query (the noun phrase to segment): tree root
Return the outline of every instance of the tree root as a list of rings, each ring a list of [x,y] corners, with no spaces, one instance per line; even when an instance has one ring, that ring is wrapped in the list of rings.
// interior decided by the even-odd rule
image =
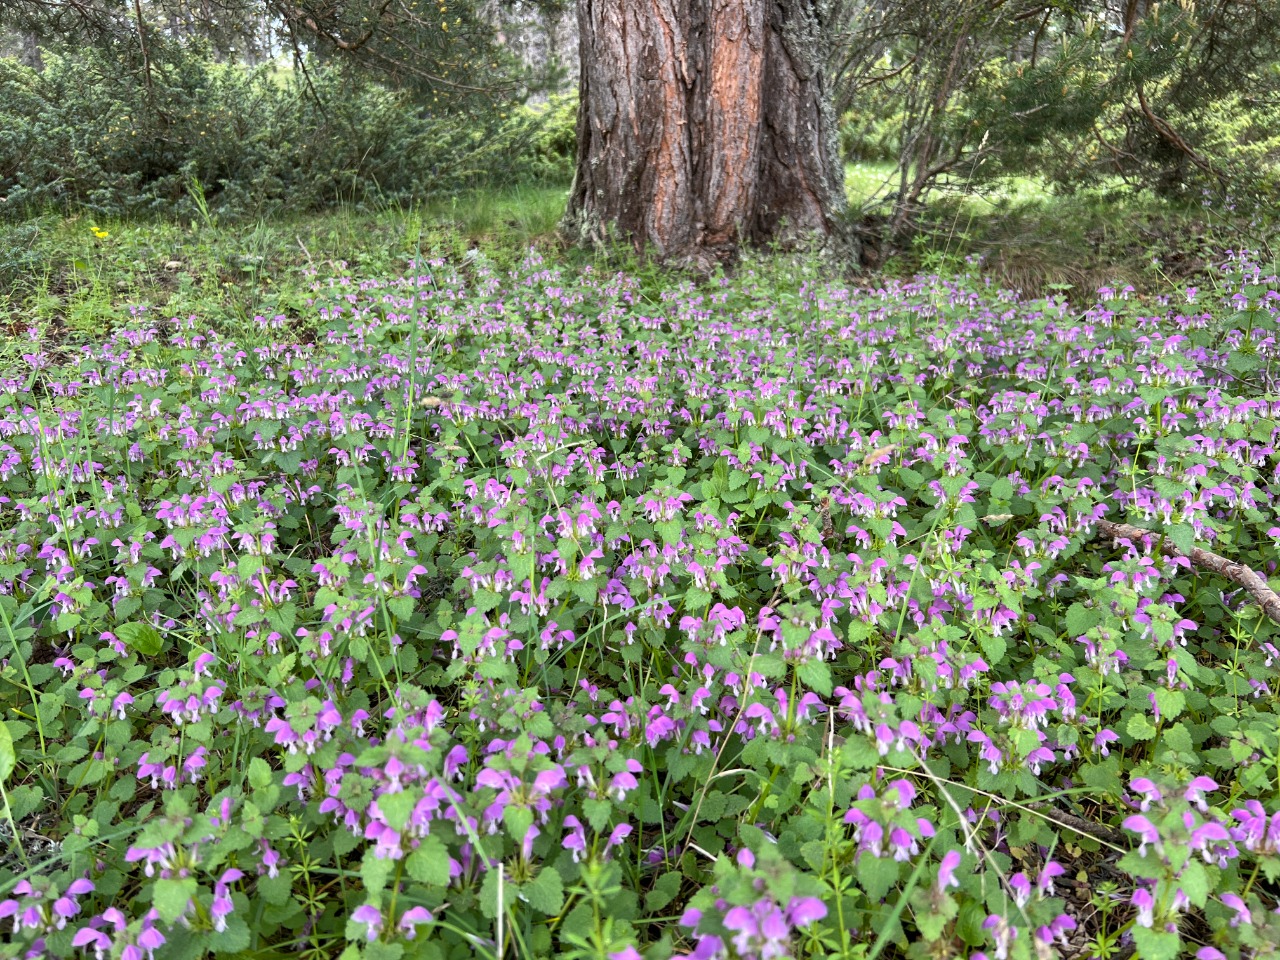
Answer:
[[[1273,622],[1280,624],[1280,595],[1270,588],[1265,578],[1245,565],[1197,547],[1193,547],[1184,554],[1165,539],[1162,544],[1162,550],[1167,556],[1187,558],[1195,567],[1213,572],[1242,587],[1249,593]],[[1127,539],[1133,541],[1160,538],[1160,533],[1128,524],[1099,520],[1095,523],[1097,531],[1116,540]]]

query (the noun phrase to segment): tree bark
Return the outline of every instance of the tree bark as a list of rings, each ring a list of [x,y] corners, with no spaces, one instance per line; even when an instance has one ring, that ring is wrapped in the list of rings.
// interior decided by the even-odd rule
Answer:
[[[846,200],[824,65],[823,12],[829,0],[579,0],[580,84],[577,169],[565,224],[577,239],[593,243],[623,239],[664,259],[703,261],[731,256],[741,244],[836,235]]]
[[[21,64],[39,72],[44,71],[44,63],[39,44],[39,37],[32,31],[23,31],[21,35],[21,49],[19,60]]]

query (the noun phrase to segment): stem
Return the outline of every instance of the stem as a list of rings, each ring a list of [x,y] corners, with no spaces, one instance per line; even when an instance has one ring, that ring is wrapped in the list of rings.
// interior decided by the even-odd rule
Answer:
[[[22,652],[11,622],[2,602],[0,602],[0,619],[2,619],[16,658],[22,671],[26,690],[30,696],[40,743],[42,757],[47,757],[47,751],[45,735],[37,697],[28,669],[25,657]]]
[[[2,782],[0,782],[0,800],[3,804],[5,818],[9,825],[13,844],[17,848],[20,858],[29,873],[31,870],[31,865],[24,847],[19,837],[18,829],[14,820],[8,798]]]

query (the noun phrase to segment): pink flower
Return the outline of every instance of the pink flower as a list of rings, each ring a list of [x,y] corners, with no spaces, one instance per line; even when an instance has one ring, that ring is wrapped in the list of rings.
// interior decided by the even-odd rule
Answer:
[[[383,923],[383,917],[380,909],[370,904],[364,904],[353,911],[351,917],[353,921],[367,926],[366,937],[369,941],[375,940],[381,931]]]
[[[72,947],[83,948],[89,947],[93,949],[95,956],[95,960],[102,960],[110,951],[112,944],[111,938],[104,933],[89,927],[83,927],[73,936]]]
[[[1134,815],[1127,818],[1122,825],[1124,829],[1137,834],[1140,838],[1139,855],[1144,854],[1148,843],[1159,847],[1160,841],[1159,831],[1146,817],[1139,815]]]
[[[1131,896],[1131,902],[1138,912],[1135,921],[1139,926],[1151,928],[1154,922],[1154,899],[1150,891],[1140,887],[1135,890]]]
[[[1252,924],[1252,917],[1249,909],[1241,897],[1233,893],[1225,893],[1220,896],[1222,903],[1234,911],[1235,915],[1229,923],[1233,929],[1242,923],[1247,925]]]
[[[416,906],[407,910],[402,914],[397,926],[407,939],[415,939],[417,932],[417,926],[433,922],[433,916],[425,907]]]
[[[958,850],[949,850],[942,858],[939,868],[937,880],[937,889],[943,891],[952,886],[959,887],[959,881],[955,878],[954,873],[961,863],[962,857]]]
[[[572,814],[565,817],[564,824],[566,828],[566,832],[562,840],[562,845],[571,852],[574,862],[579,863],[586,850],[586,842],[585,831],[579,819]]]
[[[1184,794],[1184,798],[1198,807],[1202,812],[1207,810],[1207,805],[1204,799],[1205,793],[1217,790],[1219,786],[1214,780],[1206,776],[1196,776],[1188,785]]]
[[[788,922],[795,928],[801,928],[825,917],[828,911],[824,903],[819,899],[812,897],[793,897],[788,904],[786,912]]]

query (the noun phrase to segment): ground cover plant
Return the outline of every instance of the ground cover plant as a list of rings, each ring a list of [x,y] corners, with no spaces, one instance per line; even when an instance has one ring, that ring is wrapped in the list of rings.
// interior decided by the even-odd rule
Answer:
[[[3,955],[166,960],[199,956],[709,958],[844,957],[1267,957],[1280,941],[1279,629],[1268,613],[1280,549],[1275,269],[1242,250],[1224,256],[1209,285],[1141,299],[1126,289],[1099,291],[1096,301],[1026,300],[973,278],[831,283],[815,263],[745,264],[735,277],[655,284],[612,269],[566,269],[533,255],[507,270],[479,255],[416,260],[396,275],[331,274],[314,264],[307,325],[267,312],[230,333],[192,315],[137,308],[106,339],[57,355],[36,335],[0,383],[0,801],[7,852],[0,866]]]

